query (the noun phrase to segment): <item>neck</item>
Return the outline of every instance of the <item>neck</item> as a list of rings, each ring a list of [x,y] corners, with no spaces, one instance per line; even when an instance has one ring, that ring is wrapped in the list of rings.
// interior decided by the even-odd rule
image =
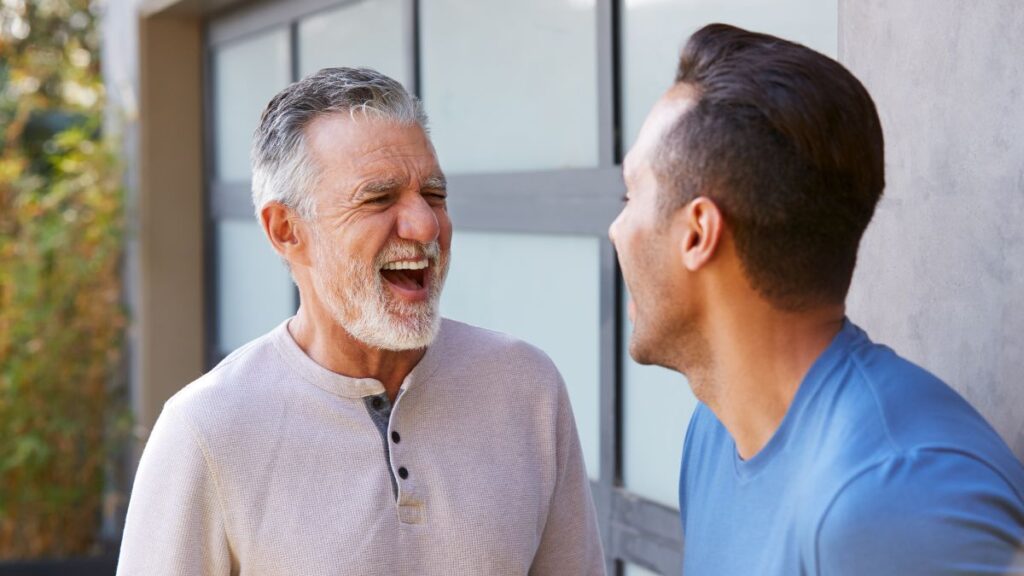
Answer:
[[[299,347],[318,364],[333,372],[354,378],[374,378],[382,383],[391,401],[395,401],[399,389],[407,376],[423,357],[425,349],[401,351],[381,350],[367,345],[355,339],[326,312],[314,313],[303,303],[288,326],[288,330]]]
[[[759,453],[779,427],[801,383],[812,365],[828,346],[842,326],[845,311],[842,305],[798,313],[781,312],[772,308],[758,298],[746,305],[726,304],[708,315],[716,320],[705,333],[710,357],[708,367],[693,376],[700,380],[693,385],[698,396],[716,415],[733,437],[740,457],[747,460]]]

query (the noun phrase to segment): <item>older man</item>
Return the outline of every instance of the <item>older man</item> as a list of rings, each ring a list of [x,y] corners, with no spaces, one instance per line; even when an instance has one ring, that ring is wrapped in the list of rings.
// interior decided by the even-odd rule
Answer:
[[[506,574],[590,575],[603,573],[604,562],[586,473],[565,387],[553,363],[539,350],[509,337],[439,318],[438,302],[448,266],[452,227],[447,212],[445,178],[437,162],[419,103],[394,81],[369,69],[328,68],[286,88],[268,104],[253,146],[253,196],[258,218],[270,242],[289,266],[302,300],[296,316],[231,354],[213,370],[178,393],[166,404],[143,453],[130,504],[118,572],[123,575],[252,574],[263,576],[307,574],[396,575]]]
[[[711,25],[695,33],[684,50],[674,86],[654,106],[623,166],[629,202],[610,230],[632,298],[630,354],[641,363],[659,364],[684,373],[699,401],[687,434],[680,481],[685,576],[834,574],[911,576],[1021,573],[1021,546],[1024,535],[1024,469],[989,425],[956,393],[932,375],[871,340],[845,317],[844,302],[854,269],[858,245],[884,187],[882,130],[873,103],[862,85],[838,63],[795,43],[722,25]]]

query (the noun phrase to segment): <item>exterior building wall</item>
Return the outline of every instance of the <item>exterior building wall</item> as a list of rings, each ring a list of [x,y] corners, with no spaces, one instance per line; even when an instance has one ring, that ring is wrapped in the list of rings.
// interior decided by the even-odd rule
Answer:
[[[161,14],[154,11],[152,0],[113,0],[104,4],[103,37],[103,66],[109,106],[106,130],[123,140],[122,157],[125,167],[127,235],[125,265],[125,284],[131,321],[128,344],[131,397],[140,439],[145,439],[165,400],[182,386],[200,375],[204,367],[203,250],[202,142],[201,23],[198,13]]]
[[[849,301],[849,315],[875,338],[937,374],[964,395],[997,429],[1019,457],[1024,456],[1024,160],[1024,45],[1024,5],[1017,0],[974,2],[950,0],[843,0],[840,4],[840,60],[860,78],[877,102],[886,138],[887,189],[874,220],[866,233]]]

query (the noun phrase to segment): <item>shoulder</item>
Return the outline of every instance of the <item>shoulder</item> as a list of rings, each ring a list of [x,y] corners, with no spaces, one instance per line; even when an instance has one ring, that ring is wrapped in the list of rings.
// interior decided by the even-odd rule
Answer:
[[[242,390],[249,387],[269,360],[268,356],[276,355],[269,335],[265,335],[246,344],[232,352],[213,368],[175,393],[167,402],[167,406],[172,406],[181,413],[189,414],[202,405],[211,402],[220,404],[240,395]]]
[[[560,374],[554,363],[545,352],[533,345],[510,335],[444,318],[441,335],[445,364],[457,365],[464,369],[477,370],[488,372],[497,370],[513,375],[518,374],[545,380],[561,380]]]
[[[960,452],[971,455],[1004,473],[1020,478],[1024,470],[1000,436],[976,410],[954,389],[930,372],[899,355],[890,348],[871,342],[862,332],[857,345],[851,347],[845,366],[846,374],[838,379],[844,382],[835,403],[840,417],[829,419],[831,432],[845,432],[844,445],[859,446],[865,450],[854,450],[856,457],[874,460],[902,454],[923,453]]]
[[[295,379],[288,377],[288,368],[274,345],[273,332],[254,340],[234,351],[210,371],[183,387],[166,402],[160,418],[171,417],[179,419],[191,429],[201,443],[216,443],[218,438],[229,439],[246,430],[253,431],[266,421],[266,410],[283,404],[282,385]]]
[[[815,545],[820,574],[898,574],[902,575],[955,573],[957,568],[967,565],[999,571],[1022,559],[1020,546],[1024,539],[1024,502],[1019,481],[972,454],[947,449],[923,449],[892,455],[865,467],[853,476],[836,492],[819,521]]]
[[[521,415],[529,414],[546,422],[569,409],[569,394],[564,379],[549,356],[538,348],[513,336],[446,319],[436,343],[435,360],[437,366],[429,379],[432,383],[427,389],[435,402],[460,402],[467,398],[481,398],[487,401],[476,404],[474,410],[499,419],[515,413]]]
[[[857,328],[860,337],[850,348],[845,364],[850,373],[850,380],[860,385],[865,394],[863,408],[877,410],[895,434],[909,430],[923,422],[920,410],[909,411],[904,408],[911,403],[946,412],[961,412],[965,415],[973,412],[963,399],[951,388],[930,372],[899,355],[889,347],[870,341],[864,333]]]

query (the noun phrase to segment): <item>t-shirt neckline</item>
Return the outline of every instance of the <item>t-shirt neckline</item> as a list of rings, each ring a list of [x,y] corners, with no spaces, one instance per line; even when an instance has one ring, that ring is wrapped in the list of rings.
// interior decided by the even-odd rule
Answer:
[[[742,480],[750,480],[761,472],[784,451],[796,422],[829,375],[847,355],[848,350],[855,341],[862,336],[863,332],[847,318],[844,317],[843,324],[828,346],[818,357],[805,375],[782,421],[766,445],[750,459],[745,460],[740,457],[734,439],[731,443],[734,466],[737,477]]]

